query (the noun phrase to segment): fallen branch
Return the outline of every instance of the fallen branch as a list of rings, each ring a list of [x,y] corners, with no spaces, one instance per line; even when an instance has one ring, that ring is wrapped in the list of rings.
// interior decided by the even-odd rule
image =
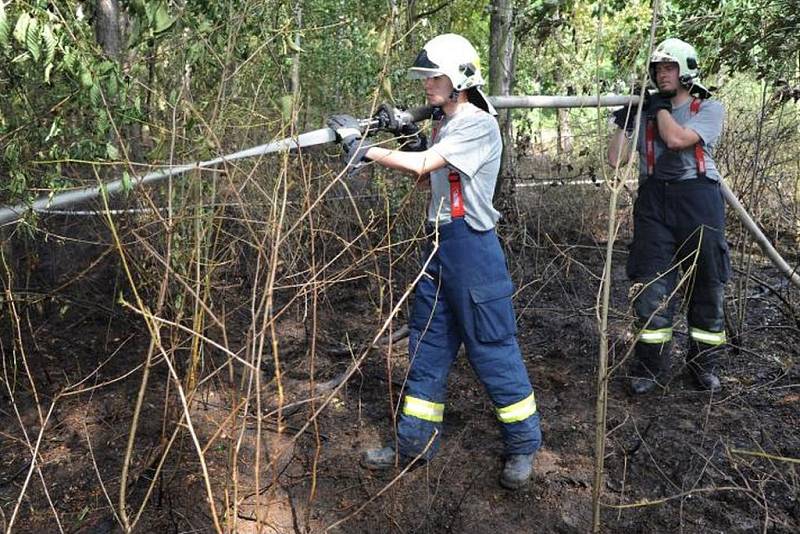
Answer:
[[[748,489],[736,486],[723,486],[721,487],[702,488],[686,491],[681,493],[655,500],[643,499],[634,503],[617,505],[611,504],[601,503],[603,507],[614,509],[632,509],[663,504],[672,500],[681,499],[695,494],[721,492],[722,491],[733,491],[751,493]]]
[[[784,462],[796,464],[800,464],[800,459],[773,455],[764,452],[754,451],[750,451],[738,449],[730,449],[731,453],[744,456],[752,456],[757,457]]]
[[[392,333],[391,335],[387,335],[380,338],[369,347],[369,350],[373,350],[390,342],[395,343],[409,336],[409,329],[407,325],[403,325]],[[353,352],[352,347],[342,347],[340,348],[327,351],[330,356],[342,356],[349,355],[354,352],[362,352],[363,348]]]

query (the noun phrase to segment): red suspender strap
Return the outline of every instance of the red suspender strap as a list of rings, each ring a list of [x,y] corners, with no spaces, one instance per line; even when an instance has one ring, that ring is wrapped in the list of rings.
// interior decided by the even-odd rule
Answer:
[[[451,218],[463,218],[465,215],[460,175],[456,170],[451,170],[448,176],[448,178],[450,189],[450,204]]]
[[[648,176],[652,176],[654,172],[655,160],[654,142],[656,130],[655,121],[649,120],[646,125],[645,148],[647,167],[647,172]],[[698,177],[705,177],[706,171],[704,153],[701,143],[695,143],[694,152],[696,161]],[[690,105],[690,113],[693,115],[699,111],[701,102],[700,99],[693,99]]]
[[[465,214],[460,175],[456,170],[451,169],[448,175],[450,198],[450,203],[451,219],[458,218],[463,218]],[[436,124],[432,131],[432,135],[431,139],[435,142],[438,134],[439,124]]]
[[[706,174],[706,170],[703,147],[700,142],[695,144],[695,156],[697,167],[698,178],[705,178]],[[701,100],[694,98],[690,105],[690,113],[693,115],[699,112]]]
[[[645,148],[647,168],[647,175],[652,176],[654,172],[655,158],[654,150],[655,130],[655,120],[648,120],[646,125],[645,140]]]

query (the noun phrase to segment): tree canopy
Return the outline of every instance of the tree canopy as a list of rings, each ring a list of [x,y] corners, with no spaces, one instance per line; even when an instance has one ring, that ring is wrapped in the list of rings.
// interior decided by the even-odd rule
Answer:
[[[146,0],[99,2],[29,0],[0,4],[0,115],[2,200],[15,201],[69,185],[77,176],[70,170],[75,162],[130,160],[153,163],[167,159],[170,127],[180,99],[182,130],[176,156],[193,160],[216,150],[208,142],[207,127],[244,124],[255,133],[277,129],[294,104],[300,105],[303,124],[319,124],[323,116],[334,111],[367,112],[373,96],[409,104],[419,102],[418,87],[406,80],[405,69],[425,40],[444,31],[462,32],[488,56],[491,3],[466,0],[439,2],[432,0],[345,2],[339,0],[255,1],[233,0],[229,2]],[[646,59],[646,40],[651,13],[650,2],[540,0],[503,3],[514,11],[513,28],[517,39],[516,92],[554,94],[620,90],[629,83]],[[797,0],[732,0],[726,1],[670,0],[663,3],[659,37],[679,36],[697,45],[704,74],[747,72],[770,81],[783,79],[795,85],[800,65],[800,9]],[[292,87],[291,66],[299,62],[299,87]],[[110,20],[101,12],[108,4],[117,10]],[[103,35],[109,30],[119,35],[113,39]],[[261,102],[254,109],[251,97]]]

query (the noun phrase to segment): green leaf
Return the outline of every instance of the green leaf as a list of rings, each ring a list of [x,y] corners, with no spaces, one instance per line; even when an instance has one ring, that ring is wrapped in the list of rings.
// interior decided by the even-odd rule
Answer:
[[[114,160],[118,160],[119,158],[119,152],[117,148],[111,143],[110,142],[106,144],[106,151],[108,158]]]
[[[382,91],[385,96],[390,102],[394,101],[392,90],[392,85],[390,77],[387,76],[383,78],[381,86]]]
[[[45,64],[52,64],[54,60],[58,40],[53,32],[52,26],[48,24],[43,27],[42,35],[45,46]]]
[[[130,175],[127,171],[123,171],[122,178],[122,191],[125,193],[130,192],[133,188],[133,187]]]
[[[284,121],[289,121],[292,116],[293,107],[294,103],[293,95],[288,94],[281,96],[278,100],[278,106],[280,110],[282,117]]]
[[[35,61],[38,61],[41,56],[40,35],[40,29],[36,19],[31,19],[26,31],[25,42],[26,47]]]
[[[19,161],[21,151],[18,145],[12,142],[5,147],[3,155],[10,168],[14,168]]]
[[[111,61],[105,60],[100,63],[97,67],[97,71],[102,75],[107,74],[115,69],[115,63]]]
[[[61,130],[59,125],[60,121],[58,117],[56,117],[52,124],[48,134],[44,141],[47,142],[61,133]]]
[[[20,45],[25,45],[28,26],[31,21],[31,16],[27,13],[22,13],[18,19],[14,28],[13,35]]]
[[[89,93],[89,97],[92,104],[94,108],[99,109],[103,104],[103,100],[99,85],[93,84],[90,88]]]
[[[93,78],[90,71],[84,67],[81,67],[80,78],[81,85],[85,88],[90,88],[94,86]]]
[[[101,137],[106,135],[110,131],[111,125],[107,113],[101,113],[96,116],[95,121],[95,127],[94,129],[97,136]]]
[[[288,36],[284,35],[284,38],[289,49],[297,53],[305,53],[306,51],[297,44],[293,36]]]
[[[383,56],[388,53],[391,47],[392,39],[392,32],[390,23],[385,25],[382,31],[381,31],[375,47],[376,52],[379,56]]]
[[[54,66],[54,64],[49,62],[46,66],[44,74],[44,80],[47,84],[48,83],[50,82],[50,75]]]
[[[64,46],[63,51],[63,56],[62,65],[68,73],[75,75],[75,65],[76,61],[71,49],[69,46]]]
[[[166,31],[175,23],[176,19],[170,16],[169,13],[166,2],[162,1],[157,4],[148,5],[148,17],[154,34],[157,35]]]
[[[31,56],[29,52],[26,51],[20,54],[19,54],[11,60],[11,63],[18,64],[25,63],[27,60],[31,58]]]
[[[11,27],[6,13],[4,4],[2,0],[0,0],[0,47],[4,48],[8,46]]]
[[[21,171],[16,170],[11,172],[11,176],[12,178],[9,184],[7,189],[13,193],[18,195],[25,191],[27,187],[27,176]]]
[[[118,94],[119,90],[119,85],[117,77],[114,75],[112,75],[107,78],[105,86],[106,86],[106,93],[112,100],[115,99]]]

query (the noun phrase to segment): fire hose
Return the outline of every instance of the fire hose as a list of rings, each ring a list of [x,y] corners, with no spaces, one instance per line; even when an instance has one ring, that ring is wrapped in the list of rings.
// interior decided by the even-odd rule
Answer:
[[[194,170],[212,168],[224,163],[289,150],[297,150],[336,142],[336,134],[331,128],[322,128],[205,161],[163,168],[144,175],[124,180],[119,179],[96,186],[84,187],[37,199],[31,203],[0,207],[0,227],[14,223],[24,218],[27,213],[69,206],[97,198],[102,194],[113,195],[133,188],[156,183],[173,176],[177,176]],[[495,96],[489,98],[496,109],[537,108],[611,107],[638,103],[638,96],[612,95],[608,96]],[[797,267],[791,267],[770,242],[726,183],[722,181],[721,191],[724,198],[767,257],[795,286],[800,287],[800,274]],[[359,121],[363,135],[371,135],[386,130],[389,124],[396,128],[430,119],[434,110],[428,106],[418,107],[407,110],[383,106],[375,116]]]

